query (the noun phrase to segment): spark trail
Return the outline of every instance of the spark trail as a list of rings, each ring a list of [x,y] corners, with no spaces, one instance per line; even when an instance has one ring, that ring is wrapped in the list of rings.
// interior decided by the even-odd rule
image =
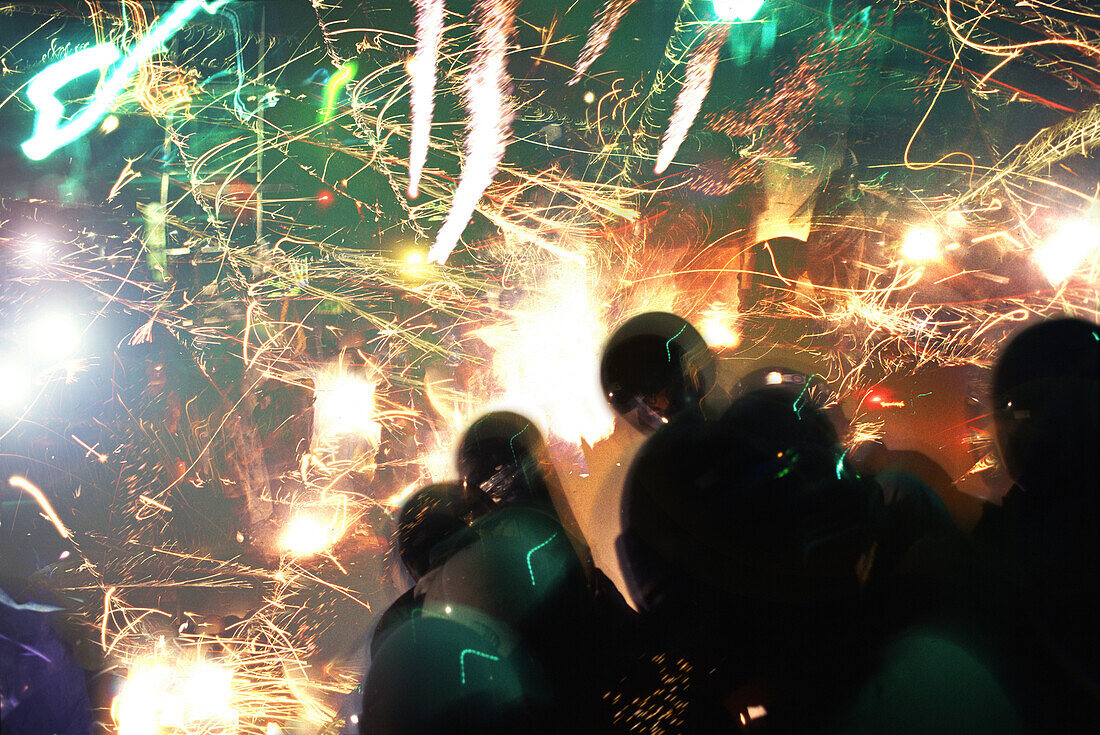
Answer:
[[[418,198],[420,177],[426,160],[429,144],[436,79],[435,73],[440,47],[442,42],[445,9],[443,0],[415,0],[417,15],[417,48],[410,67],[411,101],[412,122],[410,140],[409,181],[407,193],[410,199]]]
[[[575,85],[607,47],[611,35],[615,30],[630,8],[635,4],[636,0],[608,0],[601,14],[590,30],[584,47],[579,55],[575,73],[567,83],[568,87]]]
[[[720,52],[729,34],[729,25],[721,24],[712,27],[698,47],[688,63],[682,88],[676,100],[675,107],[668,126],[663,137],[654,171],[657,175],[663,173],[672,161],[690,129],[708,93]]]
[[[428,254],[429,261],[443,264],[455,248],[483,193],[493,181],[507,146],[515,111],[509,100],[511,84],[506,65],[507,53],[514,31],[517,0],[478,0],[475,6],[478,40],[475,60],[465,82],[466,105],[469,115],[464,166],[448,215]]]

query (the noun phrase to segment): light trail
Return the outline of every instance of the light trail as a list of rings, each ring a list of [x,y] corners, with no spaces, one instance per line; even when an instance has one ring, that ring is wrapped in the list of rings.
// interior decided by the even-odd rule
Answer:
[[[71,537],[71,533],[58,516],[49,501],[39,489],[22,476],[14,475],[9,478],[9,485],[23,491],[32,497],[61,536],[67,539]]]

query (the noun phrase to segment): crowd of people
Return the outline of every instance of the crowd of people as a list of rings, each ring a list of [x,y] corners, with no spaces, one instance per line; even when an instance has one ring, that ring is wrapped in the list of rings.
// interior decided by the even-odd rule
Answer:
[[[882,445],[873,452],[845,450],[828,387],[821,378],[776,365],[745,375],[721,406],[707,397],[715,388],[715,357],[693,325],[670,313],[648,313],[630,319],[610,337],[601,362],[601,381],[613,410],[647,437],[623,476],[615,570],[598,568],[565,500],[549,447],[532,420],[511,412],[491,412],[470,425],[457,447],[457,482],[433,484],[416,491],[400,511],[394,545],[413,585],[383,614],[373,633],[358,722],[362,733],[614,732],[647,733],[933,733],[1094,732],[1100,722],[1099,563],[1097,453],[1099,327],[1068,317],[1031,325],[1008,342],[995,366],[990,404],[999,458],[1015,485],[1000,504],[989,504],[976,528],[964,534],[921,472]]]

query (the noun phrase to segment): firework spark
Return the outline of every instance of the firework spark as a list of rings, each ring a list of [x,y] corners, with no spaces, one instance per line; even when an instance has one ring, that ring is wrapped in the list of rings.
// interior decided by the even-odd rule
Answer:
[[[475,6],[478,21],[476,58],[465,82],[465,97],[469,118],[464,166],[448,215],[428,254],[429,261],[443,264],[456,246],[482,195],[492,182],[502,159],[510,136],[514,110],[510,101],[511,85],[506,63],[507,54],[514,31],[516,0],[478,0]]]
[[[575,73],[567,83],[570,87],[575,85],[605,50],[612,34],[631,7],[635,4],[636,0],[607,0],[602,12],[590,29],[584,46],[577,61]]]
[[[443,0],[415,0],[417,15],[417,49],[409,67],[411,88],[411,110],[412,122],[410,142],[408,198],[413,199],[418,198],[420,177],[428,153],[436,80],[436,69],[443,33],[445,7]]]
[[[27,493],[36,501],[48,519],[54,526],[62,537],[70,539],[71,533],[58,516],[49,501],[40,489],[23,477],[19,476],[12,476],[8,479],[10,485]]]
[[[675,156],[691,127],[707,95],[721,49],[729,34],[729,26],[724,24],[716,24],[707,33],[688,63],[683,84],[675,103],[675,107],[661,144],[658,154],[654,172],[659,175],[664,172]]]

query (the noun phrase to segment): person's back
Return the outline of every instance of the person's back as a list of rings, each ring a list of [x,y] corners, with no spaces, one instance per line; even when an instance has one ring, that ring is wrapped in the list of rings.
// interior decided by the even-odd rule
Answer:
[[[881,501],[877,488],[849,474],[828,422],[814,406],[785,391],[752,393],[735,400],[718,422],[686,417],[672,421],[650,438],[632,465],[624,497],[620,556],[635,601],[674,651],[682,652],[701,675],[691,707],[705,723],[697,731],[739,727],[763,710],[768,717],[752,725],[786,732],[823,724],[845,695],[858,668],[861,569],[872,557],[873,530]],[[720,710],[725,722],[706,721]]]
[[[1066,689],[1078,689],[1082,695],[1076,702],[1084,711],[1100,712],[1100,639],[1095,630],[1100,614],[1100,478],[1097,447],[1100,328],[1080,319],[1056,319],[1035,324],[1016,335],[1004,350],[994,370],[992,400],[996,444],[1002,465],[1016,484],[999,507],[989,505],[973,535],[1016,588],[1019,604],[1013,614],[1028,619],[1047,654],[1046,663],[1060,670],[1052,675],[1066,677]]]

